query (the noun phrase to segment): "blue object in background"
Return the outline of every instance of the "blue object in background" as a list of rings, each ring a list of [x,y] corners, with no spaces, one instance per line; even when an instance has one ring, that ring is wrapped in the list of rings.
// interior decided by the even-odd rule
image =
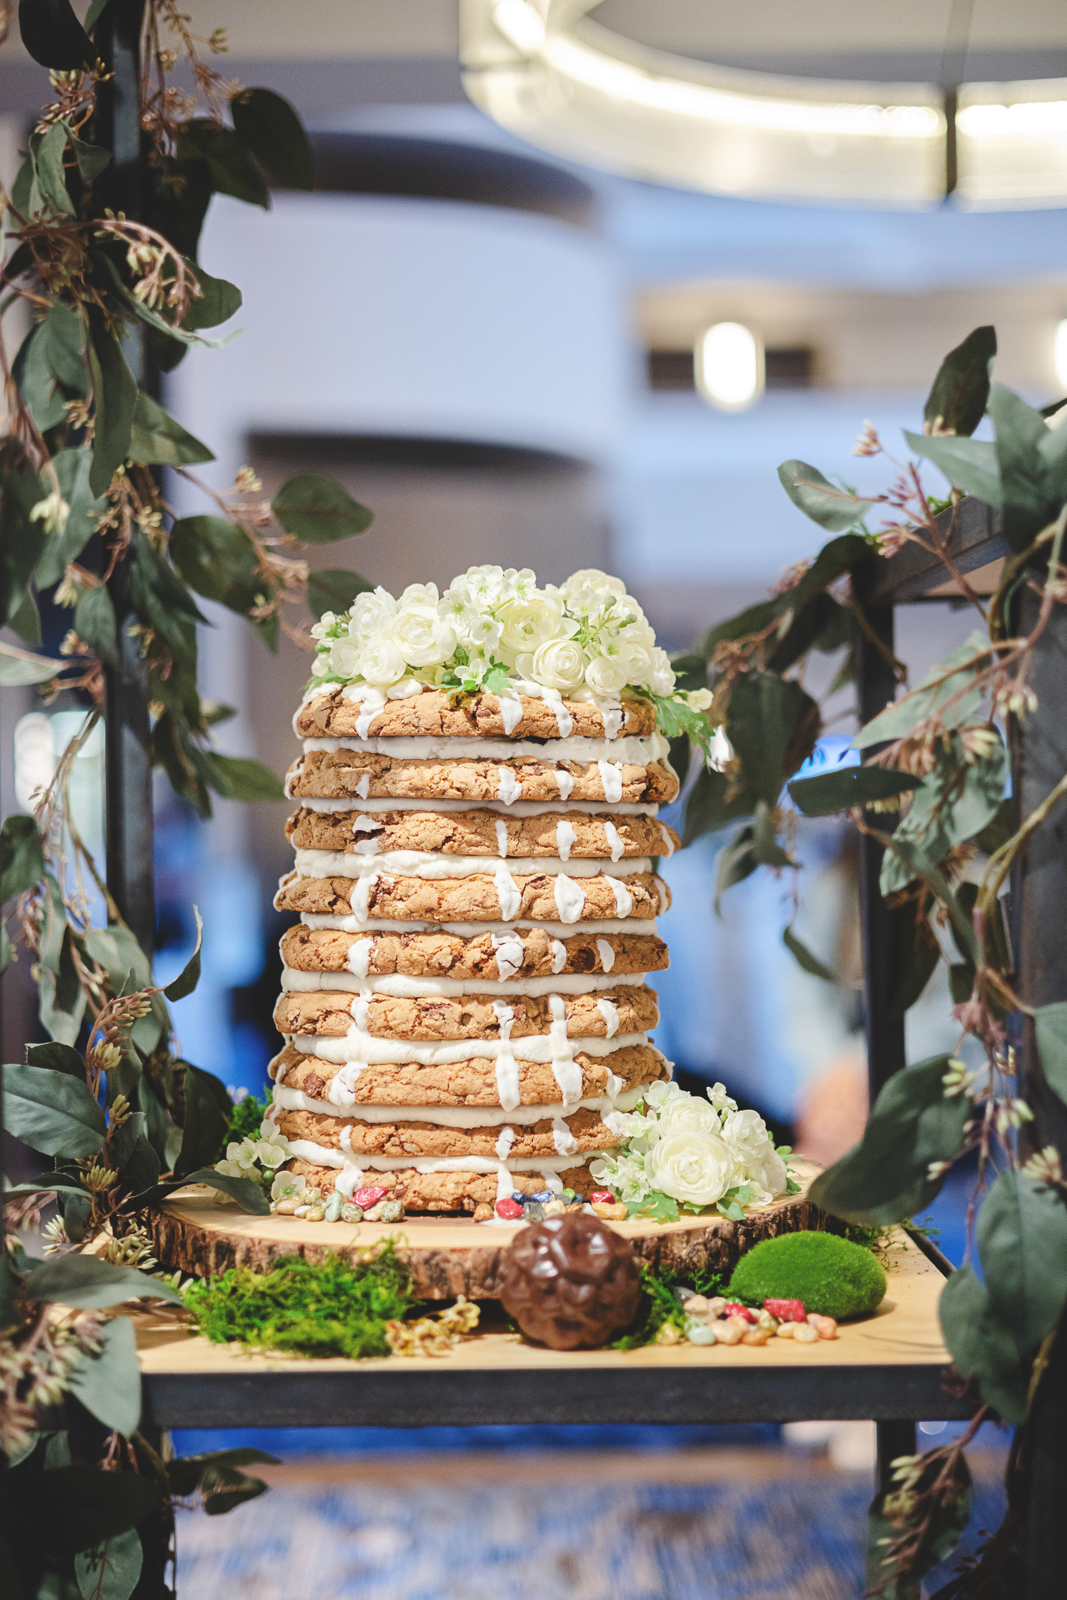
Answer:
[[[566,1425],[498,1425],[420,1428],[346,1427],[222,1430],[182,1430],[173,1432],[175,1453],[182,1455],[247,1445],[290,1459],[303,1456],[347,1456],[377,1453],[416,1454],[494,1449],[518,1455],[574,1450],[602,1450],[646,1452],[722,1445],[763,1447],[778,1445],[782,1429],[776,1424],[610,1425],[570,1424]]]

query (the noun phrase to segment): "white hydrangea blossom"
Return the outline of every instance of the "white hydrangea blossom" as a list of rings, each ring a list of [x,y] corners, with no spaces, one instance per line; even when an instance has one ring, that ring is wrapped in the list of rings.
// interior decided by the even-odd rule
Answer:
[[[612,1116],[611,1127],[626,1140],[625,1147],[590,1164],[592,1178],[611,1187],[623,1202],[637,1206],[655,1190],[693,1208],[732,1203],[766,1204],[789,1189],[790,1181],[783,1155],[775,1147],[763,1119],[754,1110],[741,1111],[720,1082],[708,1088],[705,1099],[684,1092],[673,1083],[658,1082],[650,1086],[643,1104],[632,1113]]]
[[[272,1121],[264,1118],[256,1138],[246,1137],[239,1142],[233,1141],[227,1145],[225,1158],[215,1164],[215,1170],[225,1176],[247,1178],[260,1184],[268,1174],[276,1171],[293,1154],[289,1142],[277,1129]]]
[[[381,587],[358,595],[347,614],[325,613],[311,630],[317,649],[311,684],[323,687],[339,684],[365,686],[393,698],[429,687],[471,692],[484,687],[506,695],[528,686],[578,698],[617,701],[626,693],[657,697],[686,712],[705,712],[712,700],[705,688],[688,694],[678,689],[671,663],[639,606],[619,579],[593,568],[574,573],[561,587],[539,587],[534,571],[485,565],[458,575],[441,595],[433,584],[411,585],[397,598]]]

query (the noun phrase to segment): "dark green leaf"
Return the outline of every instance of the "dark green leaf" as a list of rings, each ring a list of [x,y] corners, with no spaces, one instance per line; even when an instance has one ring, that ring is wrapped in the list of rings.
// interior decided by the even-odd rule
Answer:
[[[323,569],[309,573],[307,588],[308,604],[313,614],[318,618],[326,611],[338,613],[348,610],[357,596],[361,593],[370,591],[374,586],[360,575],[340,569]]]
[[[108,665],[114,667],[118,665],[119,653],[117,625],[113,604],[107,587],[101,584],[96,587],[84,590],[78,600],[74,616],[74,626],[78,636],[88,644],[99,658]]]
[[[90,313],[90,338],[89,355],[95,415],[93,458],[89,484],[94,495],[105,495],[115,471],[128,459],[137,392],[137,384],[119,342],[103,320],[102,314],[94,309]]]
[[[42,521],[30,521],[30,512],[48,491],[43,491],[38,477],[28,464],[17,441],[10,439],[0,446],[0,626],[9,623],[18,613],[27,593],[31,576],[49,536],[44,533]]]
[[[857,806],[864,806],[921,788],[924,780],[896,769],[852,766],[802,779],[795,779],[788,784],[789,794],[801,812],[810,817],[835,814]]]
[[[962,1146],[965,1124],[974,1113],[972,1102],[962,1093],[946,1099],[942,1080],[948,1068],[948,1056],[941,1055],[895,1073],[881,1091],[869,1117],[862,1142],[815,1179],[810,1193],[813,1203],[848,1221],[870,1226],[897,1222],[929,1205],[942,1186],[943,1176],[932,1180],[926,1175],[931,1162],[950,1161]]]
[[[952,1273],[941,1291],[939,1314],[944,1340],[957,1370],[964,1379],[977,1378],[982,1398],[1008,1422],[1019,1423],[1025,1420],[1027,1405],[1027,1382],[1012,1333],[999,1317],[986,1290],[970,1265]]]
[[[904,430],[904,437],[911,452],[933,462],[952,486],[965,494],[972,495],[993,506],[1000,506],[1002,491],[995,444],[963,437],[920,435]]]
[[[783,631],[779,633],[778,641],[767,659],[767,668],[782,674],[811,649],[815,648],[824,653],[832,653],[851,643],[853,623],[851,613],[828,594],[819,592],[797,612],[783,611]]]
[[[799,460],[790,460],[779,465],[778,475],[784,489],[794,503],[810,518],[828,531],[843,532],[860,524],[878,500],[861,497],[834,485],[815,468]]]
[[[263,178],[253,162],[245,143],[238,134],[207,119],[194,119],[185,124],[179,137],[177,154],[180,163],[201,160],[206,163],[214,187],[217,192],[231,195],[240,200],[269,209],[269,197]]]
[[[188,310],[181,324],[186,333],[217,326],[229,320],[240,308],[243,302],[241,292],[236,286],[224,279],[213,277],[200,265],[187,260],[186,265],[193,271],[202,292],[200,296],[191,299]]]
[[[172,1495],[183,1498],[192,1495],[202,1484],[203,1475],[218,1468],[235,1468],[258,1463],[274,1465],[280,1464],[278,1459],[252,1447],[239,1447],[231,1449],[214,1451],[192,1456],[175,1458],[167,1463],[168,1484]]]
[[[71,1159],[93,1155],[103,1145],[106,1129],[104,1114],[83,1080],[79,1082],[66,1073],[28,1065],[7,1064],[3,1068],[3,1104],[5,1128],[32,1148],[48,1155]]]
[[[140,1524],[160,1503],[160,1488],[135,1472],[106,1472],[95,1466],[70,1465],[30,1474],[12,1474],[10,1484],[11,1502],[10,1513],[25,1543],[42,1549],[55,1560],[68,1560],[79,1552],[90,1549]]]
[[[30,139],[31,155],[34,161],[37,192],[59,217],[74,217],[76,209],[67,189],[63,159],[66,146],[67,132],[65,125],[60,122],[53,124],[44,134],[36,133]]]
[[[683,844],[687,845],[705,833],[714,832],[751,814],[754,807],[753,797],[743,789],[731,799],[727,800],[728,790],[739,788],[722,773],[703,766],[697,777],[686,801]]]
[[[1021,1171],[1008,1169],[1000,1173],[979,1209],[976,1238],[985,1284],[999,1321],[1010,1329],[1022,1356],[1035,1349],[1055,1326],[1067,1296],[1067,1207],[1057,1191]]]
[[[29,889],[43,877],[45,869],[42,841],[35,819],[31,816],[14,813],[5,819],[0,830],[0,905]]]
[[[777,598],[759,603],[713,627],[705,637],[702,649],[707,660],[711,660],[719,643],[736,641],[752,634],[761,632],[781,614],[783,608]]]
[[[212,787],[225,798],[247,801],[281,800],[285,798],[284,788],[277,778],[262,764],[252,759],[230,757],[209,751],[207,759]]]
[[[930,862],[940,862],[951,848],[973,838],[995,815],[1001,803],[1010,767],[1008,751],[997,735],[997,743],[989,755],[966,763],[959,738],[937,747],[937,765],[913,800],[912,806],[894,833],[894,850],[885,853],[881,875],[881,893],[886,897],[914,880],[914,869],[897,853],[902,840],[917,845]]]
[[[761,800],[756,807],[754,817],[752,843],[753,854],[757,864],[775,868],[798,865],[778,843],[775,827],[775,812]]]
[[[38,646],[42,643],[42,636],[39,611],[32,588],[28,588],[18,609],[11,619],[10,626],[27,644]]]
[[[669,741],[668,763],[678,778],[680,789],[684,789],[690,764],[692,745],[688,735],[682,734]]]
[[[80,176],[86,184],[92,184],[111,161],[111,152],[101,147],[81,140],[69,133],[69,141],[74,151]]]
[[[181,1149],[174,1166],[175,1176],[184,1178],[193,1171],[212,1165],[225,1138],[232,1112],[232,1106],[224,1086],[213,1075],[187,1064],[185,1068],[184,1087],[185,1111]]]
[[[99,1309],[142,1298],[157,1299],[182,1304],[181,1295],[164,1282],[134,1268],[113,1263],[91,1255],[72,1253],[48,1259],[33,1268],[26,1280],[25,1292],[30,1300],[59,1302],[77,1309]]]
[[[175,466],[215,460],[213,452],[190,434],[154,400],[141,389],[137,395],[132,425],[129,453],[130,459],[137,463]]]
[[[956,893],[952,889],[948,881],[938,868],[914,842],[895,834],[888,837],[887,848],[900,856],[911,877],[920,877],[948,912],[953,928],[962,941],[960,948],[965,950],[972,961],[977,961],[979,957],[978,944],[971,919],[967,916]]]
[[[1048,419],[1057,414],[1067,405],[1067,397],[1064,397],[1041,408],[1039,413],[1044,419]]]
[[[127,1317],[120,1316],[108,1322],[103,1329],[101,1349],[97,1355],[82,1360],[74,1372],[71,1388],[81,1402],[101,1423],[129,1438],[139,1426],[141,1413],[141,1382],[133,1325]]]
[[[996,329],[988,325],[975,328],[963,342],[946,356],[936,376],[924,409],[924,419],[931,429],[967,436],[973,434],[984,414],[990,391],[990,377],[997,350]]]
[[[1037,534],[1059,511],[1059,503],[1051,500],[1045,480],[1045,463],[1040,446],[1051,438],[1042,416],[1002,384],[993,384],[988,407],[996,435],[996,453],[1000,471],[1004,535],[1015,550],[1025,549]]]
[[[260,569],[259,557],[248,535],[236,524],[219,517],[203,515],[176,520],[171,530],[169,548],[171,557],[185,581],[199,594],[217,601],[242,614],[249,612],[269,591],[270,585]]]
[[[92,0],[84,21],[84,26],[87,33],[91,33],[104,10],[108,4],[110,0]]]
[[[811,975],[833,984],[840,984],[842,980],[834,969],[818,959],[810,950],[794,933],[791,927],[786,927],[783,932],[783,942],[793,955],[803,970]]]
[[[71,929],[68,925],[66,910],[58,883],[52,874],[46,872],[44,879],[46,891],[41,911],[41,927],[38,966],[39,1011],[41,1022],[52,1038],[72,1045],[77,1037],[87,1001],[73,959]]]
[[[1067,1104],[1067,1002],[1058,1002],[1034,1009],[1034,1018],[1037,1046],[1043,1073],[1047,1082],[1060,1099]]]
[[[112,1536],[97,1548],[74,1555],[74,1571],[82,1600],[129,1600],[138,1584],[143,1564],[143,1551],[140,1537],[134,1528]]]
[[[115,995],[130,992],[126,985],[128,977],[132,976],[133,987],[138,989],[149,987],[152,981],[150,964],[132,932],[121,924],[111,924],[105,929],[88,929],[84,936],[87,953],[105,969]]]
[[[79,22],[68,0],[19,0],[19,28],[23,43],[30,56],[42,66],[61,71],[75,71],[94,65],[98,52]]]
[[[22,687],[46,682],[63,671],[67,663],[24,652],[0,639],[0,687]]]
[[[5,1200],[36,1194],[40,1195],[53,1192],[60,1196],[67,1195],[83,1195],[85,1191],[79,1184],[69,1178],[58,1176],[54,1173],[46,1172],[41,1174],[38,1180],[14,1185],[3,1190],[3,1195]]]
[[[204,1167],[184,1175],[181,1179],[181,1185],[202,1184],[209,1185],[229,1196],[248,1214],[259,1215],[270,1215],[270,1206],[261,1186],[251,1179],[234,1177],[218,1173],[212,1167]]]
[[[197,931],[194,951],[180,974],[169,984],[164,987],[163,992],[169,1001],[176,1001],[182,999],[195,990],[199,981],[201,969],[201,950],[203,934],[203,923],[197,907],[193,906],[193,911]]]
[[[120,1188],[136,1208],[154,1203],[158,1196],[159,1184],[162,1161],[154,1146],[145,1138],[138,1138],[128,1158],[123,1165],[120,1180]]]
[[[42,356],[50,373],[55,380],[74,395],[83,396],[88,393],[88,371],[86,363],[86,331],[82,318],[75,309],[59,301],[53,301],[38,329]]]
[[[52,458],[63,497],[71,508],[64,533],[48,536],[35,569],[35,580],[39,589],[44,590],[62,579],[67,564],[78,560],[106,506],[104,498],[93,495],[89,482],[92,460],[91,450],[82,448],[72,448],[60,452]]]
[[[28,1064],[35,1067],[41,1067],[64,1073],[81,1082],[85,1082],[86,1070],[82,1055],[75,1048],[55,1041],[28,1046],[26,1051]]]
[[[309,190],[313,189],[313,160],[311,148],[300,120],[290,104],[272,91],[260,87],[243,91],[231,100],[231,113],[236,131],[256,159],[275,183],[285,188]]]
[[[184,322],[180,325],[164,316],[161,312],[137,298],[128,286],[114,259],[103,251],[92,251],[91,255],[93,260],[110,279],[129,313],[135,316],[169,344],[199,344],[217,348],[229,343],[229,338],[209,339],[187,329]],[[206,449],[196,441],[192,441],[201,450]],[[202,456],[189,459],[214,459]],[[189,435],[183,433],[184,439],[191,439]]]
[[[373,520],[373,513],[353,499],[338,482],[322,474],[308,472],[296,475],[284,484],[272,502],[272,508],[283,528],[296,539],[308,543],[328,543],[366,532]]]
[[[939,948],[920,900],[911,898],[898,905],[885,909],[888,939],[888,970],[889,986],[887,1014],[891,1020],[901,1017],[921,996],[939,962]]]
[[[909,736],[919,724],[936,712],[940,712],[943,723],[947,728],[955,728],[973,716],[981,701],[982,691],[968,687],[976,673],[990,663],[989,636],[975,629],[964,644],[953,651],[928,672],[916,687],[902,699],[891,704],[862,728],[853,741],[853,746],[859,749]]]
[[[91,1225],[92,1207],[90,1197],[86,1192],[81,1194],[56,1191],[65,1230],[71,1242],[76,1245],[85,1242]]]
[[[811,752],[820,727],[817,703],[794,681],[783,679],[770,671],[749,671],[744,674],[731,693],[726,722],[727,735],[741,762],[741,778],[746,789],[772,807],[776,805],[783,786]]]
[[[1002,801],[993,818],[976,836],[975,841],[981,851],[990,856],[1008,842],[1020,825],[1018,800],[1014,797],[1008,797]]]

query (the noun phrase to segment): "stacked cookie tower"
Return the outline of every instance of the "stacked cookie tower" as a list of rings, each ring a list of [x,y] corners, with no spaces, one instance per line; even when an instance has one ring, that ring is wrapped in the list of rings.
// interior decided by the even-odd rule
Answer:
[[[524,680],[509,691],[462,694],[416,682],[394,699],[362,683],[313,686],[294,722],[305,748],[287,777],[287,793],[300,804],[287,826],[297,865],[281,882],[275,905],[301,918],[282,938],[283,992],[274,1016],[287,1044],[270,1067],[275,1084],[272,1117],[293,1152],[285,1170],[296,1180],[348,1199],[370,1184],[411,1212],[453,1212],[516,1215],[515,1198],[586,1198],[594,1188],[589,1161],[618,1145],[617,1121],[670,1066],[646,1036],[659,1014],[646,975],[669,964],[654,921],[669,899],[652,859],[673,851],[678,839],[656,814],[679,790],[649,699],[571,697]]]

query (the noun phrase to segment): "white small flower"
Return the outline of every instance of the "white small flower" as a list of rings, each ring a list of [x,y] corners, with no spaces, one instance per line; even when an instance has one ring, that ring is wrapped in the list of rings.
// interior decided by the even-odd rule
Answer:
[[[722,1082],[717,1082],[706,1090],[707,1097],[716,1111],[737,1111],[737,1103],[728,1094]]]
[[[650,667],[646,683],[653,693],[662,696],[670,695],[675,689],[676,679],[666,651],[657,646],[650,651]]]
[[[585,676],[586,658],[581,648],[571,640],[555,640],[541,645],[534,654],[533,669],[534,680],[548,688],[563,692],[578,688]]]
[[[697,1206],[713,1205],[737,1180],[737,1161],[724,1141],[716,1132],[684,1130],[669,1132],[654,1143],[645,1157],[645,1172],[651,1186],[680,1201]]]
[[[708,710],[713,702],[713,696],[710,690],[706,688],[686,692],[686,700],[691,710],[702,713]]]
[[[62,534],[65,530],[70,511],[70,507],[57,489],[52,491],[49,495],[34,504],[29,513],[29,520],[43,522],[45,534]]]

